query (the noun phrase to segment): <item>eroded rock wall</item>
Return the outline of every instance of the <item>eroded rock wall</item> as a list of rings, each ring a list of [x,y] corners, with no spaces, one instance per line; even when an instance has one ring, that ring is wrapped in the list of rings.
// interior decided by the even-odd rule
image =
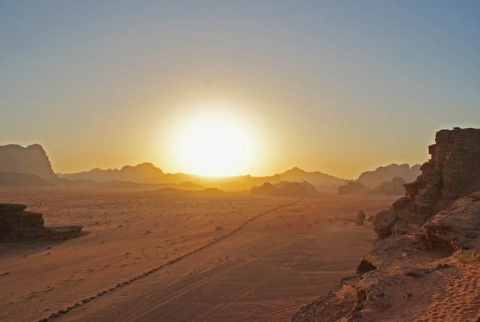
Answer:
[[[419,228],[438,211],[448,208],[456,199],[474,191],[471,187],[477,187],[474,181],[479,181],[480,161],[480,129],[466,128],[468,129],[455,128],[451,130],[442,130],[437,132],[435,138],[435,144],[429,146],[430,159],[421,166],[421,173],[414,182],[405,184],[406,197],[402,198],[391,207],[388,214],[382,213],[376,221],[375,230],[381,239],[393,233],[404,233]]]

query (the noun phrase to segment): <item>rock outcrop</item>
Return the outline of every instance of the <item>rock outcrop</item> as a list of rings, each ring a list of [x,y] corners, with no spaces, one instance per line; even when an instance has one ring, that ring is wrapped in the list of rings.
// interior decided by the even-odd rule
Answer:
[[[315,187],[311,184],[307,182],[281,182],[276,184],[272,184],[267,182],[262,185],[258,187],[251,187],[251,195],[274,196],[303,196],[311,194],[316,193]]]
[[[79,236],[82,226],[50,227],[44,227],[43,213],[25,211],[27,206],[22,204],[0,204],[0,241],[42,240],[59,240],[71,238]]]
[[[404,185],[406,192],[406,197],[400,199],[391,208],[388,214],[382,213],[377,216],[375,230],[381,238],[388,236],[393,232],[403,232],[407,226],[409,230],[419,228],[437,212],[448,207],[458,198],[472,192],[479,187],[480,179],[480,129],[465,129],[455,128],[451,130],[442,130],[436,133],[435,144],[429,146],[430,160],[424,163],[420,168],[422,172],[415,181]]]
[[[478,192],[456,201],[450,208],[439,212],[431,219],[424,224],[422,228],[422,232],[428,241],[443,243],[450,246],[455,250],[464,249],[470,249],[474,248],[474,242],[480,235],[480,192]]]
[[[10,144],[11,145],[0,146],[0,172],[33,175],[50,182],[54,182],[58,179],[52,169],[49,159],[42,146],[35,144],[29,146],[25,148],[18,145]]]
[[[345,279],[337,290],[330,292],[297,312],[291,321],[381,321],[385,320],[406,321],[452,320],[459,321],[477,321],[480,311],[477,286],[480,282],[480,198],[480,191],[470,193],[475,189],[480,190],[478,171],[480,167],[480,130],[456,128],[450,131],[444,130],[437,132],[435,145],[428,147],[432,158],[421,167],[422,173],[412,184],[405,184],[406,196],[395,201],[388,210],[378,213],[374,219],[374,229],[379,237],[368,254],[364,256],[357,270],[357,276]]]

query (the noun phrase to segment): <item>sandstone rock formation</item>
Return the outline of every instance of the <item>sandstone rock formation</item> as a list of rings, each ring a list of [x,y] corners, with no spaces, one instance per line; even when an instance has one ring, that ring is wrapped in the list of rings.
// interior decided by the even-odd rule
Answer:
[[[251,195],[276,196],[303,196],[315,193],[316,191],[315,187],[311,184],[307,182],[281,182],[276,184],[272,184],[267,182],[262,185],[258,187],[251,187]]]
[[[378,213],[374,219],[374,229],[380,237],[358,266],[356,277],[345,279],[339,288],[321,297],[301,310],[293,317],[292,321],[418,321],[442,320],[475,321],[480,315],[480,300],[477,287],[480,283],[480,199],[480,190],[478,171],[480,167],[480,130],[456,128],[450,131],[444,130],[437,132],[435,145],[428,147],[433,158],[421,166],[422,173],[413,183],[405,185],[406,195],[393,203],[389,210]],[[469,194],[474,189],[479,191]],[[457,197],[464,197],[453,202]]]
[[[58,240],[71,238],[79,236],[82,226],[50,227],[44,227],[43,214],[35,212],[23,211],[26,209],[26,205],[20,204],[4,204],[0,204],[0,241],[40,240]]]
[[[430,160],[424,163],[421,167],[422,174],[413,182],[404,185],[407,197],[399,199],[399,202],[392,205],[388,215],[384,213],[379,215],[376,221],[375,230],[381,237],[386,237],[395,231],[403,232],[407,226],[409,230],[418,229],[437,212],[448,207],[457,198],[472,192],[479,186],[480,178],[479,174],[480,168],[480,129],[465,129],[455,128],[451,130],[442,130],[436,133],[435,144],[429,146]]]
[[[56,181],[58,179],[53,171],[49,159],[41,145],[36,144],[31,145],[26,148],[24,148],[18,145],[10,144],[11,145],[0,146],[0,172],[34,175],[44,180],[52,182]]]
[[[384,167],[380,167],[373,171],[368,171],[364,172],[359,176],[358,181],[359,181],[366,186],[372,189],[378,186],[383,182],[388,181],[392,181],[393,178],[397,177],[401,178],[407,182],[413,181],[420,173],[420,165],[414,165],[410,167],[408,164],[392,164]]]

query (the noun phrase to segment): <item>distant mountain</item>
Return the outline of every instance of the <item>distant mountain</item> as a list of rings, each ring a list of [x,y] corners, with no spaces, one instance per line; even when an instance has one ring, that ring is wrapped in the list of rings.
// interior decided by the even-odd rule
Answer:
[[[11,144],[10,145],[0,146],[0,172],[32,175],[50,182],[54,182],[58,180],[58,178],[53,171],[49,159],[41,145],[35,144],[25,148],[19,145]],[[23,179],[27,180],[25,176]],[[11,175],[9,178],[13,178]]]
[[[403,185],[406,183],[404,179],[400,177],[395,177],[390,181],[385,181],[381,183],[381,184],[373,189],[373,192],[379,194],[400,195],[404,195],[405,193],[405,189]]]
[[[259,186],[266,182],[274,184],[284,181],[295,182],[310,182],[318,191],[336,191],[339,185],[343,184],[344,180],[319,172],[307,172],[295,167],[283,173],[271,176],[259,177],[255,177],[248,175],[242,176],[220,177],[205,177],[180,173],[169,174],[164,172],[150,163],[143,163],[136,166],[125,166],[120,169],[112,169],[102,170],[97,168],[84,172],[68,174],[59,174],[60,178],[72,180],[90,180],[105,183],[111,181],[127,181],[135,183],[150,184],[180,183],[185,182],[189,182],[194,185],[217,188],[227,190],[244,190],[249,189],[253,186]]]
[[[364,194],[371,193],[372,190],[357,180],[358,181],[350,181],[346,183],[346,184],[339,187],[337,193],[340,194]]]
[[[293,168],[283,173],[279,174],[281,181],[302,182],[306,181],[312,184],[316,187],[321,188],[319,187],[332,186],[339,186],[345,183],[345,180],[317,171],[313,172],[307,172],[296,167]]]
[[[251,188],[251,195],[272,196],[302,196],[312,194],[316,192],[315,187],[311,184],[307,182],[289,182],[284,181],[274,184],[272,184],[267,182],[260,186],[256,186]]]
[[[399,177],[408,182],[413,182],[421,172],[420,171],[420,165],[415,165],[411,167],[407,164],[392,164],[384,167],[380,167],[373,171],[364,172],[359,176],[358,181],[367,187],[373,189],[381,184],[386,181],[392,181],[394,177]]]
[[[163,181],[164,174],[162,170],[156,167],[151,163],[143,163],[136,166],[125,166],[120,169],[108,169],[104,170],[97,168],[95,168],[89,171],[69,174],[57,174],[61,178],[75,180],[90,180],[98,182],[121,181],[127,181],[135,183],[158,183]]]

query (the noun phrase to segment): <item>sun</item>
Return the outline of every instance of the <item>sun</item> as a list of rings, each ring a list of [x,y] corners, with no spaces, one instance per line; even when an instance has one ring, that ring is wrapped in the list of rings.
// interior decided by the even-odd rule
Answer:
[[[184,125],[179,137],[177,148],[177,158],[183,171],[189,173],[207,176],[229,176],[241,174],[247,172],[254,153],[254,145],[249,134],[246,126],[240,121],[224,115],[207,115],[189,120],[189,123]]]

